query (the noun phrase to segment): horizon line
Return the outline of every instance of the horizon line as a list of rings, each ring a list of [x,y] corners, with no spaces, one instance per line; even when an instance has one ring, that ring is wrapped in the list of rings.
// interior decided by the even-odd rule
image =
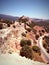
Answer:
[[[41,19],[45,20],[49,20],[48,18],[44,18],[32,17],[24,15],[19,16],[7,14],[0,14],[1,15],[5,15],[15,17],[20,17],[24,16],[35,19],[40,19],[43,20]]]

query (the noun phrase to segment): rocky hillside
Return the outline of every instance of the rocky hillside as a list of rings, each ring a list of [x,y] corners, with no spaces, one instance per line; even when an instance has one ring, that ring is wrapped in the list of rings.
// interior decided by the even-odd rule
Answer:
[[[20,51],[22,47],[22,45],[20,43],[21,42],[21,39],[23,41],[23,44],[28,44],[30,48],[31,47],[33,51],[33,56],[35,57],[33,59],[34,61],[45,62],[45,63],[48,63],[48,61],[45,58],[44,59],[42,57],[44,57],[42,56],[42,52],[41,52],[38,44],[38,40],[40,36],[44,35],[44,34],[48,33],[46,31],[45,28],[42,26],[37,25],[34,22],[32,22],[32,19],[29,19],[28,17],[24,17],[24,16],[20,17],[17,21],[14,22],[14,23],[10,24],[10,26],[6,26],[4,25],[4,26],[0,26],[1,29],[0,29],[0,55],[1,53],[6,54],[6,53],[12,54],[12,53],[17,53],[18,55],[20,55]],[[29,42],[26,43],[26,40],[29,40]],[[6,24],[8,25],[9,24],[4,22]],[[30,41],[31,41],[31,44],[30,44]],[[34,45],[35,47],[33,47]],[[3,24],[3,23],[2,23]],[[5,27],[4,27],[5,26]],[[25,40],[25,41],[24,41]]]

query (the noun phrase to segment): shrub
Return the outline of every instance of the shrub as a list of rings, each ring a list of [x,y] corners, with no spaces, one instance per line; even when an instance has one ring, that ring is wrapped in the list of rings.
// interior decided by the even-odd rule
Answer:
[[[14,26],[13,24],[13,28],[16,28],[15,24]]]
[[[46,43],[48,46],[49,48],[49,36],[45,36],[44,38]]]
[[[24,32],[27,33],[27,31]]]
[[[49,32],[49,27],[46,27],[45,29],[48,34]]]
[[[47,44],[45,43],[43,43],[43,46],[46,50],[47,48]]]
[[[27,45],[27,44],[26,40],[22,39],[20,42],[20,44],[23,48],[23,46]]]
[[[32,53],[32,49],[28,46],[26,45],[25,47],[24,45],[20,51],[20,55],[23,57],[24,56],[27,58],[32,59],[33,58]]]
[[[36,34],[35,37],[37,41],[39,37],[40,36]]]
[[[2,23],[0,23],[0,29],[3,29]]]
[[[44,30],[40,30],[44,33],[46,32]]]
[[[9,50],[8,53],[11,54],[12,54],[12,50]]]
[[[39,55],[41,55],[40,48],[37,46],[33,46],[32,49],[34,51],[37,53],[39,53]]]
[[[31,44],[31,40],[27,40],[27,45],[30,46]]]
[[[31,40],[26,40],[22,39],[20,42],[20,44],[22,47],[26,45],[30,46],[31,44]]]
[[[24,33],[20,34],[25,37],[26,37],[26,34]]]
[[[47,53],[49,53],[49,48],[47,48]]]
[[[9,22],[8,24],[7,24],[9,28],[10,26]]]
[[[39,32],[40,36],[42,36],[42,34],[43,33]]]

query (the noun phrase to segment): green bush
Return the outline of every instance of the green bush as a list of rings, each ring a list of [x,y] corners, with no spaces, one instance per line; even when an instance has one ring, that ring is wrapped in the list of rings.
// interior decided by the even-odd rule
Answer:
[[[32,59],[33,58],[32,49],[28,46],[26,45],[25,47],[24,45],[20,51],[20,54],[23,58],[25,56],[27,58]]]
[[[20,42],[20,44],[23,48],[23,46],[27,45],[27,44],[26,40],[22,39]]]
[[[26,45],[30,46],[31,44],[31,40],[26,40],[22,39],[20,42],[20,44],[22,47]]]
[[[30,46],[31,44],[31,40],[27,40],[27,45]]]
[[[33,46],[32,49],[34,51],[37,53],[39,53],[39,55],[41,55],[40,48],[37,46]]]

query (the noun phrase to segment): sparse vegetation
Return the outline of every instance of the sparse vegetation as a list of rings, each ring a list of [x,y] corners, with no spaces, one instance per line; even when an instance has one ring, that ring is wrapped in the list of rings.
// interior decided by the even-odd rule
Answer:
[[[24,23],[24,27],[26,30],[26,22],[29,20],[26,18],[22,18],[25,16],[21,16],[23,17],[20,17],[18,21],[19,21],[19,24]]]
[[[49,32],[49,27],[46,27],[45,29],[48,34]]]
[[[45,36],[44,39],[45,37],[45,41],[49,48],[49,36]]]
[[[33,28],[36,24],[34,23],[36,22],[31,21],[31,23],[29,23],[29,27]]]
[[[48,54],[49,52],[49,36],[46,36],[44,37],[45,43],[43,41],[43,46],[46,50]]]
[[[34,32],[35,35],[37,31],[35,29],[31,30]]]
[[[7,28],[7,24],[5,23],[0,23],[0,29],[2,29]]]

